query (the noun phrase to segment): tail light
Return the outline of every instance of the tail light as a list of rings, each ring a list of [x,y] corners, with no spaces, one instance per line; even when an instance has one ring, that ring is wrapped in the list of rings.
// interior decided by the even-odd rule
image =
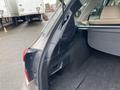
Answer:
[[[28,71],[27,72],[26,67],[24,70],[27,81],[28,83],[30,81],[30,77]]]
[[[34,79],[33,70],[33,64],[34,58],[36,51],[37,50],[27,48],[27,50],[26,48],[23,52],[23,60],[25,64],[25,69],[24,69],[26,80],[27,78],[27,82],[29,82]]]
[[[24,68],[25,76],[27,80],[26,82],[28,83],[30,81],[30,77],[27,69],[25,68],[27,67]],[[26,56],[28,52],[29,49],[28,48],[24,50],[23,53],[23,60],[25,63],[26,59]]]
[[[25,58],[29,49],[28,48],[24,50],[23,53],[23,61],[25,61]]]

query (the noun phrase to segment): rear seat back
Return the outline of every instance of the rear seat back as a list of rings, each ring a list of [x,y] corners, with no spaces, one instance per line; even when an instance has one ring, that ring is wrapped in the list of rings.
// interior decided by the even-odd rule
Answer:
[[[104,8],[101,14],[100,20],[101,19],[119,19],[120,17],[120,7],[118,6],[108,6]]]
[[[103,9],[101,14],[100,19],[93,20],[89,20],[89,23],[92,24],[120,24],[120,6],[105,6],[107,7],[103,7],[105,8]]]

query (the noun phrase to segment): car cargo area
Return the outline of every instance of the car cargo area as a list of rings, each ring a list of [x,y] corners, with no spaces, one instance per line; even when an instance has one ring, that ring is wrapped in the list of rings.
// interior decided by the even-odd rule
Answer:
[[[93,49],[88,46],[87,39],[87,31],[79,31],[73,41],[73,45],[67,54],[69,55],[70,59],[70,63],[63,69],[57,73],[52,77],[50,78],[49,83],[49,90],[120,90],[120,57],[111,55],[106,53],[101,52]]]

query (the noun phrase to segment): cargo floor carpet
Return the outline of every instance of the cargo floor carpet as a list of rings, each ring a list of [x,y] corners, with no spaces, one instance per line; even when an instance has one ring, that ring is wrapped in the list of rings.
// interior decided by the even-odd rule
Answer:
[[[55,75],[54,77],[49,84],[49,86],[50,90],[120,90],[120,57],[117,57],[103,53],[99,52],[96,51],[93,55],[91,55],[88,59],[81,63],[79,63],[80,60],[76,58],[75,59],[76,62],[73,62],[69,65],[62,71]]]

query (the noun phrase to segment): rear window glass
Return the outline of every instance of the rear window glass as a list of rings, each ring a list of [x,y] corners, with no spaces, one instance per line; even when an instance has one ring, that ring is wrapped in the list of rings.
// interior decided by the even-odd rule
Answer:
[[[120,24],[120,21],[117,19],[120,19],[120,0],[86,0],[86,2],[85,2],[81,0],[82,6],[78,11],[75,16],[75,20],[77,25],[88,25],[86,26],[91,25],[111,25]]]

